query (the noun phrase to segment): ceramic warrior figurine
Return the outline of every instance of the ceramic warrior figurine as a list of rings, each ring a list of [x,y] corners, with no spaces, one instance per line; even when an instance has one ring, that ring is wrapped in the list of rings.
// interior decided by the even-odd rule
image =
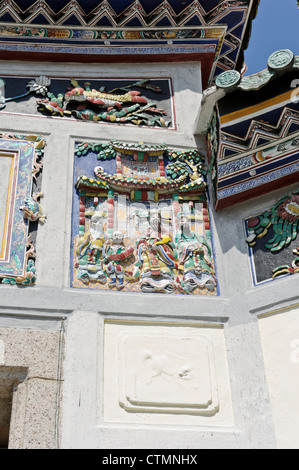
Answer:
[[[106,276],[104,272],[102,253],[105,239],[104,237],[106,213],[102,211],[95,211],[91,218],[90,228],[78,241],[76,252],[78,256],[78,272],[77,277],[85,283],[89,284],[89,281],[98,281],[104,284],[106,281]]]
[[[115,287],[118,289],[122,289],[124,285],[124,271],[121,263],[131,256],[133,252],[133,247],[126,249],[123,240],[125,235],[120,231],[115,231],[112,236],[104,246],[103,254],[104,262],[107,263],[106,273],[111,280],[107,287],[111,288]]]
[[[179,263],[179,269],[183,275],[183,282],[186,288],[191,292],[196,288],[206,288],[210,290],[214,290],[216,286],[216,280],[214,275],[214,271],[211,258],[211,249],[205,237],[199,235],[191,231],[188,216],[184,214],[178,214],[179,225],[179,229],[176,234],[175,239],[175,244],[178,251]]]
[[[155,292],[172,293],[180,286],[176,279],[175,275],[177,266],[177,252],[169,234],[163,234],[162,223],[163,219],[159,211],[150,211],[148,236],[142,238],[137,241],[137,246],[138,260],[135,265],[134,278],[139,281],[142,292]]]

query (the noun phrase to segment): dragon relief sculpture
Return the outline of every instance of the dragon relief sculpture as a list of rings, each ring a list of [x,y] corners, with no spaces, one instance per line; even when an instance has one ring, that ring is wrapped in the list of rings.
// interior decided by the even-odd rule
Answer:
[[[73,117],[79,120],[98,122],[99,121],[119,123],[130,123],[135,125],[139,125],[169,127],[172,123],[163,118],[168,114],[165,110],[157,107],[156,103],[147,100],[136,88],[145,89],[158,94],[162,93],[162,89],[158,86],[153,84],[147,79],[140,80],[130,85],[122,86],[106,92],[105,87],[101,87],[99,90],[92,88],[90,82],[85,82],[82,88],[76,79],[71,79],[71,85],[66,92],[60,93],[56,96],[48,90],[51,84],[51,79],[45,76],[41,76],[28,82],[27,86],[28,90],[22,94],[17,96],[5,98],[4,93],[5,83],[0,80],[0,110],[5,108],[7,102],[19,100],[26,97],[31,94],[42,96],[37,102],[37,110],[42,113],[52,116],[69,117]]]
[[[85,82],[82,88],[76,80],[71,80],[72,88],[67,92],[63,94],[61,93],[56,96],[51,93],[47,93],[47,98],[41,99],[37,102],[38,111],[52,115],[67,116],[72,116],[80,120],[91,121],[95,122],[99,121],[121,123],[131,123],[137,125],[168,127],[172,122],[164,120],[163,115],[167,114],[163,109],[157,108],[156,103],[147,101],[147,99],[142,96],[140,91],[130,88],[134,86],[143,88],[145,87],[150,89],[157,94],[163,92],[159,87],[149,85],[147,80],[140,81],[123,88],[118,88],[109,92],[105,92],[103,87],[98,90],[91,88],[89,82]]]

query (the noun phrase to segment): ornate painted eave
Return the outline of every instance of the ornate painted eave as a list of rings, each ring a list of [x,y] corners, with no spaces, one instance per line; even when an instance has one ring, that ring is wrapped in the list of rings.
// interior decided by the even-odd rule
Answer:
[[[200,192],[204,191],[206,186],[204,181],[201,179],[198,181],[191,182],[184,184],[186,179],[185,177],[181,177],[177,180],[175,182],[167,178],[159,178],[151,180],[142,181],[135,178],[128,178],[123,176],[111,175],[103,172],[99,178],[99,179],[88,178],[87,176],[83,176],[79,177],[76,183],[76,189],[93,191],[98,192],[99,190],[103,191],[107,191],[110,189],[116,190],[120,192],[127,193],[133,190],[148,190],[157,191],[161,194],[171,194],[175,192],[181,193],[182,192]]]
[[[77,144],[75,152],[78,158],[85,157],[90,153],[97,153],[97,160],[101,161],[102,165],[94,167],[94,177],[80,175],[75,183],[75,187],[80,191],[86,191],[90,193],[106,192],[113,190],[122,193],[129,194],[133,191],[154,191],[158,199],[160,195],[187,194],[200,194],[206,191],[206,183],[203,176],[207,173],[204,166],[204,158],[197,150],[179,150],[169,149],[166,144],[153,144],[122,142],[115,140],[105,143],[92,143],[82,142]],[[149,158],[157,164],[153,175],[146,167]],[[127,175],[125,167],[132,165],[140,165],[139,170]],[[110,161],[115,163],[115,172],[111,171],[111,166],[107,171],[105,163]],[[126,160],[122,163],[122,158],[129,158],[130,164]]]
[[[289,50],[279,50],[269,56],[267,69],[257,74],[242,78],[237,71],[226,72],[217,77],[216,86],[211,93],[219,97],[216,108],[220,129],[218,140],[217,157],[210,165],[210,171],[213,181],[215,205],[219,209],[259,196],[283,186],[299,182],[299,117],[298,78],[299,59]]]
[[[121,56],[121,62],[176,61],[187,61],[194,60],[202,62],[204,87],[208,86],[223,71],[235,69],[240,70],[243,64],[243,51],[247,46],[252,21],[257,11],[259,0],[221,1],[190,0],[183,3],[177,0],[134,0],[103,0],[99,2],[74,0],[70,1],[41,0],[29,2],[24,0],[4,0],[0,6],[0,50],[2,59],[84,62],[119,62]]]

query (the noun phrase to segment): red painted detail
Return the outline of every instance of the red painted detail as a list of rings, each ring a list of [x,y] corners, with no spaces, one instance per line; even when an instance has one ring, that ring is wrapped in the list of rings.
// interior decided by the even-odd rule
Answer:
[[[148,199],[148,195],[147,191],[141,191],[141,201],[147,201]]]
[[[111,254],[109,257],[110,260],[121,260],[125,259],[133,253],[134,249],[131,247],[124,251],[125,252],[115,254]]]
[[[101,106],[105,106],[105,102],[103,100],[95,98],[87,98],[87,102],[88,101],[96,105]]]
[[[165,175],[165,171],[164,160],[163,158],[159,158],[159,169],[160,177],[164,177]]]
[[[79,94],[84,94],[84,89],[80,87],[77,87],[73,89],[65,94],[67,96],[77,96],[75,95],[79,96]]]
[[[132,96],[131,101],[131,102],[136,103],[140,103],[147,104],[147,100],[145,98],[138,96]]]
[[[257,225],[258,225],[260,219],[258,217],[254,217],[254,218],[249,219],[248,223],[247,221],[248,228],[252,228],[256,226]]]
[[[131,96],[137,96],[141,95],[141,92],[136,90],[132,90],[128,92]]]

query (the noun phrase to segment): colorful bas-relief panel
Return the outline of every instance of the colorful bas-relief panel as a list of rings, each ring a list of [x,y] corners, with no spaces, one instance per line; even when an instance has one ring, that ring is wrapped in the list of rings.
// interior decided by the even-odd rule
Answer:
[[[174,128],[175,124],[172,99],[171,82],[170,78],[148,79],[118,79],[108,78],[83,80],[50,78],[41,76],[31,80],[21,77],[2,76],[0,80],[0,109],[4,112],[17,112],[29,114],[39,114],[86,121],[136,125],[142,126]],[[38,99],[34,100],[35,95]]]
[[[32,239],[38,222],[44,222],[45,220],[39,200],[42,195],[41,193],[33,193],[33,185],[36,181],[42,166],[40,160],[43,154],[45,142],[40,136],[29,136],[0,134],[0,170],[2,182],[0,192],[0,283],[5,284],[34,285],[35,281],[35,268],[34,263],[35,253]]]
[[[77,288],[100,289],[110,289],[134,292],[150,292],[178,294],[218,295],[214,264],[211,235],[204,177],[205,172],[203,158],[196,150],[171,150],[165,145],[153,145],[126,143],[113,140],[109,142],[90,143],[78,142],[75,149],[74,180],[75,189],[73,203],[72,240],[71,255],[72,259],[71,286]]]
[[[298,239],[299,225],[299,190],[298,190],[282,198],[270,209],[260,214],[245,221],[247,237],[246,241],[249,247],[253,277],[255,284],[275,279],[281,276],[287,276],[299,273],[299,243]]]

